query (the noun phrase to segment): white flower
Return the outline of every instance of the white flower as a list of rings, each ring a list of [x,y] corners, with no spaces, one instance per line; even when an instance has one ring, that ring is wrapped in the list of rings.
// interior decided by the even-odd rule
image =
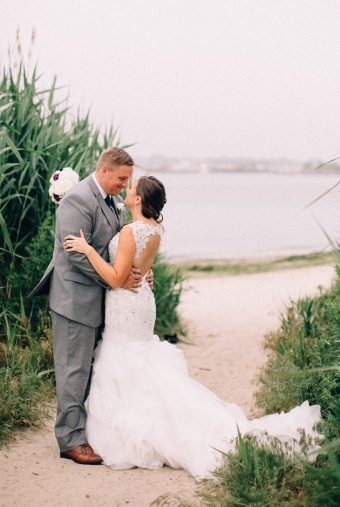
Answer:
[[[125,208],[125,204],[123,203],[117,203],[116,206],[117,211],[119,214],[123,212]]]
[[[49,194],[53,202],[58,204],[67,191],[71,189],[75,184],[79,182],[79,176],[71,167],[66,167],[60,171],[56,171],[52,176],[50,180],[51,185],[49,189]]]
[[[73,185],[79,182],[79,176],[72,168],[68,167],[65,167],[61,172],[59,178],[59,180],[71,182]]]

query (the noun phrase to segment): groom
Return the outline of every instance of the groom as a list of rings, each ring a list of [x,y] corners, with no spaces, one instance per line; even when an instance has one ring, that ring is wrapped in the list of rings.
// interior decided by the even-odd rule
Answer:
[[[104,259],[108,261],[108,244],[124,224],[125,216],[117,211],[116,204],[123,201],[118,193],[127,185],[133,170],[133,160],[122,148],[113,147],[102,152],[98,161],[96,171],[69,190],[62,199],[57,211],[56,230],[53,257],[42,279],[29,296],[49,294],[49,303],[52,317],[53,339],[57,400],[58,407],[55,428],[55,433],[60,449],[60,457],[70,459],[81,464],[100,464],[102,460],[87,443],[84,434],[86,415],[84,404],[90,376],[92,357],[99,329],[103,321],[104,293],[108,286],[94,270],[85,255],[74,252],[66,253],[63,245],[65,236],[70,234],[78,236],[81,228],[87,240]],[[138,270],[133,270],[122,287],[132,290],[139,286],[140,275]],[[115,196],[111,202],[107,202],[107,196]]]

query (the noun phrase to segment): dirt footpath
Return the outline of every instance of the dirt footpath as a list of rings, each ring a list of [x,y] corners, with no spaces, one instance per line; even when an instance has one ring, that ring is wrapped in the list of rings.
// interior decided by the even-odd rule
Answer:
[[[269,331],[278,328],[281,313],[290,300],[317,292],[318,285],[328,287],[334,275],[333,267],[322,266],[294,270],[248,275],[195,279],[187,282],[180,310],[189,330],[188,337],[192,345],[181,344],[188,362],[190,375],[219,395],[222,399],[239,403],[250,417],[253,413],[253,394],[259,369],[266,362],[266,352],[263,347],[263,337]],[[0,450],[0,506],[71,506],[147,507],[159,496],[166,493],[185,493],[186,497],[192,498],[198,486],[190,475],[182,470],[173,470],[167,467],[154,471],[135,469],[124,471],[113,471],[104,466],[91,467],[77,465],[71,461],[60,459],[56,442],[53,433],[53,421],[48,421],[45,428],[37,432],[27,431],[18,436],[15,442]]]

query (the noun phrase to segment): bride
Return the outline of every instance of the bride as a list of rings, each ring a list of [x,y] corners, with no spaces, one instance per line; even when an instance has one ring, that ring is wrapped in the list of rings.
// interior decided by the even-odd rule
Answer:
[[[118,470],[139,467],[154,469],[166,464],[174,468],[184,468],[196,478],[209,478],[222,461],[222,452],[233,452],[239,430],[242,435],[253,434],[260,439],[267,439],[268,435],[290,445],[291,450],[299,451],[298,443],[303,432],[313,440],[320,437],[314,427],[320,420],[320,406],[309,406],[307,401],[287,413],[275,414],[252,420],[247,419],[242,409],[235,404],[222,401],[210,391],[188,376],[186,364],[183,354],[176,346],[159,340],[153,333],[156,311],[154,297],[145,277],[153,263],[160,244],[163,227],[160,223],[161,212],[166,200],[164,185],[156,177],[149,176],[135,180],[127,190],[125,204],[131,210],[132,222],[124,227],[111,241],[109,247],[111,265],[105,262],[86,241],[82,232],[80,238],[71,235],[66,237],[64,245],[67,252],[77,251],[85,254],[96,271],[114,289],[106,291],[105,316],[105,327],[102,340],[96,349],[90,393],[86,402],[87,418],[86,430],[87,440],[96,453],[102,457],[104,464]],[[142,281],[138,294],[120,288],[132,266],[141,269]]]

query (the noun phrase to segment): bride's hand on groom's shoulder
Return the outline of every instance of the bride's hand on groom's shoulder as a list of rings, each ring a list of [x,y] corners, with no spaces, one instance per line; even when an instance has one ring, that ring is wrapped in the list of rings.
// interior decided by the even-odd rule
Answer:
[[[84,235],[82,230],[80,230],[80,237],[77,237],[73,235],[69,235],[64,238],[64,247],[67,253],[74,252],[82,253],[87,254],[90,248],[91,248],[89,244],[87,242]]]

